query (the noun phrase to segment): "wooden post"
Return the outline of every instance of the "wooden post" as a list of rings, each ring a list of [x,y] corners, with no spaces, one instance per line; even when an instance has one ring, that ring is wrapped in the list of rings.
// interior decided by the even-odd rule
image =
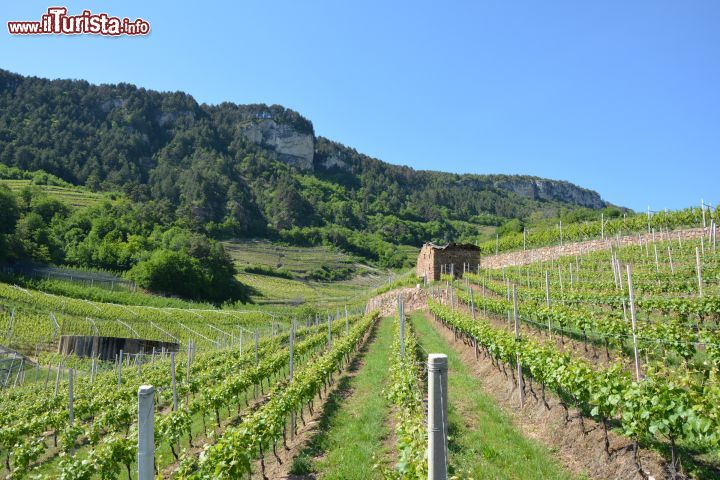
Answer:
[[[667,251],[668,249],[669,266],[670,264],[671,274],[675,275],[673,274],[676,272],[674,271],[674,267],[673,262],[671,248],[670,244],[668,244]]]
[[[636,327],[636,321],[634,297],[634,293],[632,281],[632,268],[630,264],[626,265],[628,285],[631,319],[631,323],[633,342],[635,365],[636,381],[641,381],[639,351],[638,351]]]

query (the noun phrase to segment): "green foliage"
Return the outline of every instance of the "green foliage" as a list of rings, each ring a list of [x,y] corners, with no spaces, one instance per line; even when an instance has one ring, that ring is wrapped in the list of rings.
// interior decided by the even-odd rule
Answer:
[[[289,271],[282,269],[273,268],[269,266],[263,265],[251,265],[243,268],[246,273],[253,273],[255,274],[272,276],[289,279],[293,279],[294,275]]]
[[[7,187],[0,185],[0,234],[5,234],[13,232],[20,214],[15,196],[12,193]]]
[[[290,469],[290,473],[293,475],[305,475],[310,474],[313,470],[313,461],[311,457],[304,453],[294,457]]]
[[[247,294],[240,283],[234,278],[235,270],[231,261],[220,247],[219,249],[212,246],[207,250],[201,250],[202,247],[195,246],[183,251],[175,251],[164,249],[158,249],[147,259],[140,262],[128,272],[128,276],[140,286],[149,290],[179,295],[181,297],[199,300],[204,299],[218,303],[233,300],[247,300]]]
[[[535,185],[546,180],[529,177],[462,175],[415,170],[382,162],[323,138],[316,138],[313,170],[301,170],[285,162],[274,149],[250,142],[245,130],[253,125],[265,127],[270,121],[304,135],[314,135],[312,123],[296,112],[276,105],[200,105],[188,94],[154,92],[126,84],[94,86],[82,81],[51,81],[0,72],[0,177],[29,180],[38,185],[84,186],[93,191],[123,192],[138,208],[123,206],[118,216],[135,209],[121,224],[93,230],[86,222],[88,213],[72,219],[73,227],[58,233],[69,236],[66,260],[74,264],[126,270],[142,259],[148,247],[141,242],[159,225],[166,228],[170,223],[217,238],[258,237],[276,238],[305,245],[333,245],[386,266],[399,267],[408,263],[396,245],[421,245],[424,241],[477,240],[488,225],[500,225],[512,218],[556,216],[559,211],[571,212],[579,205],[595,209],[605,205],[596,193],[557,181],[540,190]],[[52,243],[36,245],[25,241],[23,255],[56,258]],[[132,217],[143,219],[138,224],[128,225]]]
[[[308,279],[327,282],[346,280],[352,278],[355,272],[355,269],[350,267],[332,268],[326,265],[324,265],[309,274]]]
[[[521,221],[517,219],[512,219],[504,224],[496,230],[496,233],[501,236],[510,233],[523,233],[523,225]]]

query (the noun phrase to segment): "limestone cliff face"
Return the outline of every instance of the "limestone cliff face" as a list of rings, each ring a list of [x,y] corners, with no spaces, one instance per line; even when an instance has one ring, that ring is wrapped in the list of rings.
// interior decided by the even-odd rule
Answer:
[[[293,165],[304,170],[312,170],[314,157],[315,141],[313,134],[300,132],[288,124],[278,124],[274,119],[256,119],[239,128],[242,134],[251,142],[259,145],[275,153],[277,160]]]
[[[565,181],[549,180],[536,177],[522,176],[499,176],[494,179],[493,184],[497,188],[510,191],[520,196],[536,200],[564,202],[590,208],[602,208],[608,206],[607,202],[603,201],[598,193],[578,186]]]

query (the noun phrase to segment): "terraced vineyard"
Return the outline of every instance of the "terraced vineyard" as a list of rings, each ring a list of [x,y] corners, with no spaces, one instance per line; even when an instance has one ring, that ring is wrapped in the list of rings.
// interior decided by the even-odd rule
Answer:
[[[712,235],[693,241],[666,234],[646,243],[516,267],[468,272],[461,279],[447,276],[419,291],[410,275],[377,290],[371,304],[386,313],[398,310],[393,320],[379,317],[377,311],[354,315],[334,307],[320,317],[302,317],[304,310],[291,307],[215,308],[189,302],[159,308],[139,293],[104,292],[105,303],[0,283],[2,345],[27,354],[28,365],[0,379],[7,388],[0,392],[0,453],[8,478],[139,478],[138,388],[146,384],[154,385],[154,471],[161,478],[283,478],[290,474],[332,478],[422,479],[428,477],[427,355],[436,352],[448,353],[449,370],[445,428],[450,432],[444,467],[457,478],[716,478],[720,471],[720,257]],[[125,356],[113,362],[61,357],[52,351],[60,334],[100,334],[177,341],[181,351]],[[58,291],[75,292],[66,285],[47,282]],[[367,289],[347,290],[365,301]],[[405,299],[409,308],[428,308],[405,316]]]
[[[566,407],[575,406],[585,418],[597,420],[605,433],[605,449],[610,453],[609,429],[628,438],[634,443],[657,448],[667,460],[666,473],[673,478],[688,474],[696,478],[710,478],[720,473],[720,375],[720,297],[717,248],[711,230],[707,236],[694,242],[660,234],[654,242],[529,265],[466,274],[464,282],[455,282],[455,288],[436,291],[431,307],[434,316],[475,345],[499,367],[509,366],[511,374],[520,368],[527,379],[541,385],[544,399],[546,388],[559,396]],[[535,396],[531,382],[526,394]]]
[[[17,192],[26,187],[31,186],[38,189],[49,196],[61,201],[69,206],[76,207],[84,207],[98,204],[103,201],[104,196],[100,194],[87,191],[77,188],[72,188],[50,185],[34,185],[31,180],[0,179],[0,183],[9,187],[12,191]]]
[[[156,436],[157,444],[169,450],[169,455],[157,456],[157,469],[183,472],[189,477],[199,477],[203,471],[214,471],[217,462],[230,462],[229,451],[222,446],[238,441],[236,429],[228,425],[238,418],[242,418],[251,398],[256,408],[249,418],[243,419],[243,431],[252,431],[245,449],[231,450],[244,456],[244,461],[227,470],[227,478],[238,478],[237,473],[251,469],[251,460],[270,448],[285,434],[289,412],[302,409],[304,404],[316,394],[322,383],[356,346],[375,320],[373,315],[336,320],[332,325],[299,326],[293,335],[295,375],[289,389],[285,387],[289,362],[288,332],[266,337],[259,343],[199,353],[179,354],[170,359],[165,355],[128,367],[119,362],[112,371],[89,376],[76,376],[72,388],[67,381],[56,382],[53,390],[40,381],[4,391],[0,400],[2,424],[0,450],[5,458],[5,470],[17,478],[29,473],[65,478],[116,478],[123,473],[131,478],[137,443],[137,431],[134,427],[137,389],[142,383],[152,383],[158,390]],[[199,465],[194,454],[196,447],[208,441],[209,429],[217,440]],[[71,388],[75,404],[70,411],[67,407]]]

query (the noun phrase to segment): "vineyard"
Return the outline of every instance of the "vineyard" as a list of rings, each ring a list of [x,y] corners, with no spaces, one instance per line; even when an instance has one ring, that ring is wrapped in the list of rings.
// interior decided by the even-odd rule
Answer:
[[[0,331],[5,358],[0,365],[0,475],[10,478],[104,479],[167,478],[191,479],[284,478],[290,474],[329,478],[425,479],[435,477],[439,468],[456,478],[720,478],[720,260],[711,228],[697,240],[667,233],[637,244],[525,265],[488,270],[467,265],[443,270],[464,272],[460,278],[446,275],[422,289],[417,278],[405,275],[372,292],[355,292],[368,301],[364,314],[351,306],[315,313],[296,307],[217,307],[136,293],[43,279],[21,285],[0,284]],[[57,354],[58,341],[62,335],[106,336],[171,342],[180,348],[119,355],[110,361]],[[445,371],[427,362],[433,353],[447,354]],[[143,397],[153,423],[143,424]]]
[[[543,263],[466,274],[461,282],[436,291],[429,307],[435,318],[473,344],[474,348],[512,377],[520,396],[543,396],[550,390],[562,400],[564,408],[577,407],[582,417],[598,422],[603,431],[605,451],[611,456],[609,430],[629,438],[636,450],[639,444],[652,445],[667,455],[667,473],[674,478],[689,474],[703,479],[718,475],[720,444],[720,355],[720,308],[718,260],[713,228],[706,236],[693,242],[658,234],[657,241]]]

